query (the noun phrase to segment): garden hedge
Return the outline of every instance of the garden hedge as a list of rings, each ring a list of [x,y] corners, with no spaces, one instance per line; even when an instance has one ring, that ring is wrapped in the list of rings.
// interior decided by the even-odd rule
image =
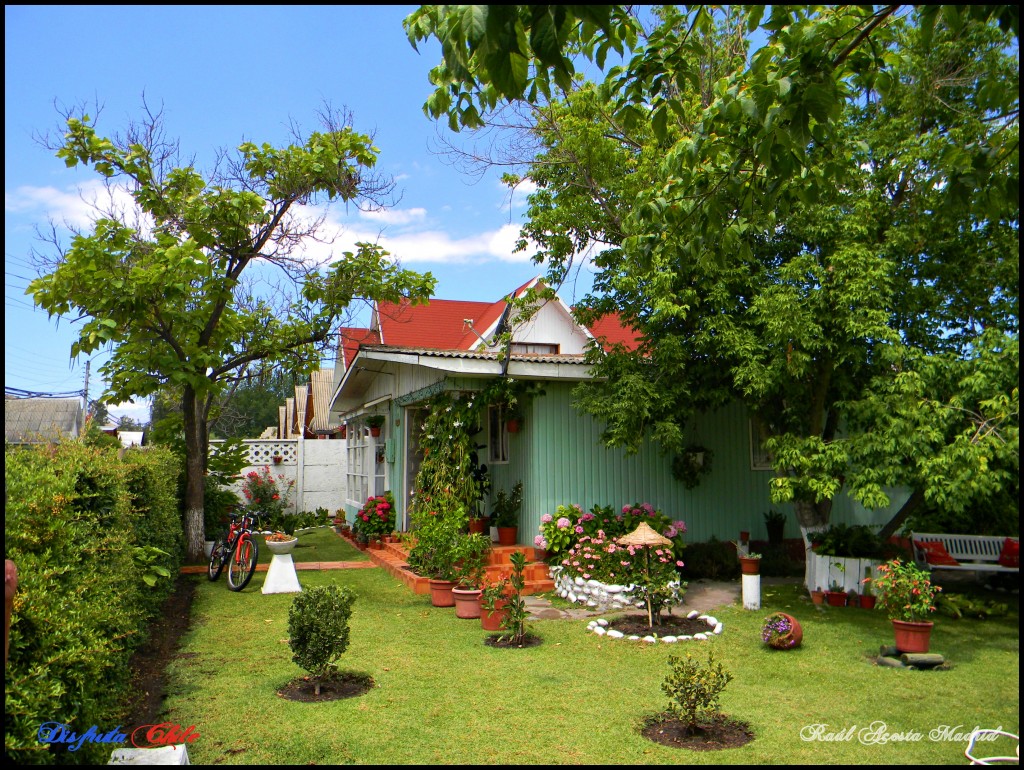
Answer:
[[[101,734],[124,725],[124,698],[129,681],[128,662],[133,650],[145,640],[148,623],[174,587],[173,578],[159,577],[153,586],[154,568],[145,566],[141,548],[156,547],[168,552],[151,563],[173,576],[181,565],[183,536],[175,488],[179,461],[169,451],[155,447],[120,451],[68,440],[59,444],[28,448],[5,447],[7,502],[5,516],[5,552],[18,566],[19,583],[12,620],[5,693],[5,744],[7,757],[21,764],[106,763],[115,745],[85,742],[73,753],[59,743],[50,748],[36,741],[40,725],[57,721],[82,734],[95,724]]]

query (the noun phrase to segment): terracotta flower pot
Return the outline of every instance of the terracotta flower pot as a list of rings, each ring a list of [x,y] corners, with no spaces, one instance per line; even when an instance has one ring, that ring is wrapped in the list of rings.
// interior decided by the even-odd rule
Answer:
[[[870,610],[875,608],[876,604],[876,597],[872,595],[860,595],[860,608]]]
[[[506,428],[509,433],[518,433],[520,429],[520,421],[513,419],[506,422]]]
[[[381,427],[370,427],[370,433],[372,437],[379,437],[381,434]]]
[[[486,524],[486,519],[478,518],[473,518],[469,520],[469,533],[473,534],[476,533],[482,534],[485,532]]]
[[[497,527],[498,533],[498,541],[499,545],[516,545],[518,534],[518,527]]]
[[[507,615],[506,605],[505,601],[499,600],[496,604],[496,609],[491,612],[481,608],[481,629],[489,631],[499,631],[503,621]]]
[[[811,597],[813,604],[818,605],[823,605],[825,601],[825,592],[816,590],[811,592]]]
[[[759,575],[760,563],[760,559],[756,558],[751,558],[740,556],[741,573],[747,575]]]
[[[829,606],[838,607],[842,607],[846,606],[847,598],[846,592],[827,591],[825,595],[826,600]]]
[[[934,622],[912,622],[893,619],[891,622],[893,626],[896,649],[902,653],[928,653],[930,646],[930,638]]]
[[[801,644],[803,636],[802,627],[797,619],[792,616],[785,613],[776,613],[788,621],[791,627],[791,631],[787,634],[779,637],[768,644],[774,649],[788,650],[797,647]]]
[[[479,589],[463,588],[453,588],[452,593],[455,603],[456,617],[464,619],[475,619],[480,617],[482,611],[480,601],[483,592]]]
[[[432,605],[436,607],[451,607],[455,606],[455,600],[453,593],[456,583],[452,581],[430,579],[429,582]]]

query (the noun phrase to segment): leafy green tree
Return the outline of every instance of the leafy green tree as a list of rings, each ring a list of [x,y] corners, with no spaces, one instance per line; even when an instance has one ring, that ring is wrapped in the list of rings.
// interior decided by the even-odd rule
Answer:
[[[102,211],[89,232],[76,232],[67,248],[59,248],[55,267],[28,287],[37,304],[52,314],[84,316],[73,357],[109,344],[114,352],[102,371],[109,382],[107,400],[149,395],[167,386],[180,395],[182,430],[186,452],[185,520],[189,558],[200,558],[203,545],[203,494],[210,412],[227,383],[249,368],[281,366],[294,373],[307,373],[319,364],[320,350],[348,307],[357,298],[424,301],[433,290],[434,278],[402,269],[379,247],[367,243],[322,267],[303,257],[303,245],[315,236],[320,221],[302,218],[297,207],[325,201],[354,201],[362,205],[378,205],[389,187],[371,174],[377,152],[369,137],[358,133],[336,115],[324,114],[323,129],[282,148],[245,142],[234,154],[223,153],[207,179],[192,164],[178,162],[176,147],[164,138],[159,117],[147,112],[146,120],[115,139],[99,136],[87,115],[67,117],[67,133],[54,149],[69,167],[86,164],[112,183],[125,185],[135,202],[137,212]]]
[[[556,283],[587,245],[597,244],[595,293],[580,303],[582,321],[614,310],[640,333],[640,350],[592,357],[598,380],[579,391],[580,406],[606,422],[605,442],[635,449],[646,434],[677,452],[692,414],[732,400],[743,401],[769,430],[776,471],[773,498],[794,501],[801,524],[827,522],[832,501],[844,487],[870,508],[888,504],[887,485],[907,485],[915,492],[889,526],[893,529],[925,501],[964,510],[972,499],[999,492],[1018,465],[1018,78],[1016,9],[994,6],[925,8],[773,6],[746,11],[746,32],[760,31],[766,41],[745,59],[737,54],[736,16],[716,17],[709,9],[665,10],[649,32],[622,7],[522,6],[461,8],[425,6],[405,21],[411,41],[438,37],[445,60],[429,74],[436,88],[424,110],[455,128],[478,127],[508,99],[533,106],[540,149],[527,171],[537,186],[523,233],[542,247],[536,255]],[[573,52],[602,66],[612,50],[625,58],[596,86],[573,87]]]

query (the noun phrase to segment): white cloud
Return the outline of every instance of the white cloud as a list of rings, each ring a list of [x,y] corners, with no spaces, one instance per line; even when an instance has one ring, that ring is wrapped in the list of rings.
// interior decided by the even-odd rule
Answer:
[[[315,239],[308,239],[300,251],[308,264],[326,264],[345,251],[355,251],[357,242],[377,243],[404,263],[484,263],[493,261],[528,263],[534,249],[519,253],[512,251],[519,236],[519,226],[512,224],[462,237],[453,236],[432,222],[427,209],[422,207],[351,213],[343,208],[297,207],[293,210],[296,217],[307,222],[323,217]],[[135,207],[134,201],[124,187],[114,186],[108,188],[100,181],[90,181],[77,186],[65,188],[22,186],[4,196],[6,212],[64,221],[76,227],[88,228],[101,211],[112,209],[129,211]]]
[[[391,226],[399,226],[406,225],[416,222],[423,222],[426,218],[426,208],[413,208],[411,209],[399,209],[372,211],[360,211],[359,218],[384,225]]]
[[[115,420],[128,417],[138,424],[147,424],[150,420],[150,410],[151,406],[150,401],[147,400],[136,403],[128,402],[124,402],[113,405],[107,407],[108,414]]]
[[[135,201],[123,185],[108,186],[98,180],[90,180],[80,184],[59,189],[55,187],[20,186],[13,192],[5,192],[5,211],[17,214],[25,214],[67,223],[77,228],[87,228],[99,217],[110,212],[124,213],[138,210]]]

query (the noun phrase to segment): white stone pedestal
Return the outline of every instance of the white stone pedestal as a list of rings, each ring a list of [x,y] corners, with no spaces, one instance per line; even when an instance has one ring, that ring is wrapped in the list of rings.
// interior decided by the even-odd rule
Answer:
[[[742,578],[742,594],[743,608],[749,610],[758,610],[761,608],[760,585],[760,575],[749,575],[745,574],[741,576]]]
[[[275,554],[272,558],[262,590],[262,594],[301,592],[302,588],[298,580],[294,563],[291,554]]]
[[[174,745],[154,748],[129,748],[117,749],[113,751],[109,765],[143,765],[148,764],[171,765],[190,765],[187,749],[185,744]]]

